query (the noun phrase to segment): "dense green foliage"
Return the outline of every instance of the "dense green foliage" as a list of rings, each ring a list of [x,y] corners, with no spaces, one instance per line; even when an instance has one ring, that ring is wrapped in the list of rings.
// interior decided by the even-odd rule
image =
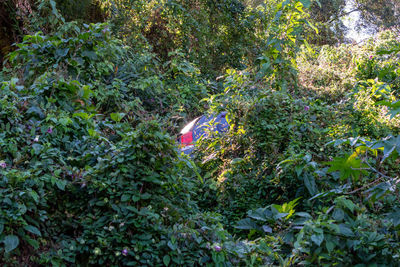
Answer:
[[[138,0],[104,1],[50,1],[40,0],[32,11],[31,24],[21,31],[24,36],[7,55],[0,77],[0,263],[4,266],[397,266],[400,260],[400,207],[399,203],[400,107],[400,39],[393,29],[383,31],[361,45],[327,45],[343,39],[343,32],[328,26],[332,16],[338,18],[345,2],[337,0],[326,6],[325,1],[293,0],[248,1],[230,0],[213,1],[199,0],[144,1]],[[200,114],[227,111],[230,132],[211,134],[199,141],[191,158],[182,154],[175,140],[179,129],[187,122]]]

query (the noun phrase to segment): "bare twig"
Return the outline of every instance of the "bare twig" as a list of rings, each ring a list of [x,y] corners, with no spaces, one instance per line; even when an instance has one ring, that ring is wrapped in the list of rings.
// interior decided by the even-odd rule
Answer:
[[[373,185],[380,181],[382,181],[382,177],[379,178],[370,183],[359,188],[345,194],[350,194],[348,195],[356,193]]]
[[[353,194],[362,190],[368,188],[373,185],[380,181],[383,181],[383,177],[384,178],[388,179],[394,182],[394,185],[400,183],[400,181],[399,177],[395,177],[395,178],[388,176],[379,171],[373,167],[366,161],[365,162],[367,166],[368,164],[368,168],[351,168],[354,170],[365,170],[374,172],[380,176],[379,178],[375,180],[370,183],[352,191],[347,193],[348,194]]]
[[[385,178],[387,178],[393,180],[398,178],[397,176],[396,178],[390,177],[388,176],[379,171],[374,168],[366,161],[365,160],[366,166],[367,164],[370,169],[371,170],[376,173]]]

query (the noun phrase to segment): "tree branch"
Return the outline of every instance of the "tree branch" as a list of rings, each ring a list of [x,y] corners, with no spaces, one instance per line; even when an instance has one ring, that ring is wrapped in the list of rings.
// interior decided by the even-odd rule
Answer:
[[[378,182],[383,180],[383,178],[389,179],[390,180],[394,182],[394,185],[400,183],[400,181],[399,177],[395,177],[395,178],[388,176],[380,172],[369,164],[366,160],[365,162],[367,166],[368,164],[368,168],[350,168],[353,170],[358,170],[363,171],[361,170],[366,170],[374,172],[380,176],[379,178],[375,180],[370,183],[352,191],[347,193],[348,194],[353,194],[369,187],[377,183]]]
[[[340,15],[331,19],[327,22],[328,24],[336,20],[340,19],[340,18],[348,15],[354,12],[359,11],[361,10],[358,8],[356,8],[350,11]]]

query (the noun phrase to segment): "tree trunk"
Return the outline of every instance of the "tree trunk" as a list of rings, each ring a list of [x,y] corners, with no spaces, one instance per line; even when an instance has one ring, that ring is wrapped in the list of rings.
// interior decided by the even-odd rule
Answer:
[[[32,12],[32,5],[30,0],[5,0],[0,3],[0,67],[2,63],[6,54],[12,50],[12,44],[20,41],[22,36],[28,33],[26,26],[29,22],[29,17]]]

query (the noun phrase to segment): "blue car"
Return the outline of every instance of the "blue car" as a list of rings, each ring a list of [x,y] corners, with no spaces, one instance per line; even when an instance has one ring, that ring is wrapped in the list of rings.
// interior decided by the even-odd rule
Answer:
[[[226,119],[227,112],[222,112],[217,115],[212,115],[208,116],[204,115],[195,119],[188,124],[181,130],[178,140],[182,152],[188,155],[193,151],[195,143],[203,136],[207,136],[209,132],[218,132],[222,133],[228,131],[230,127]]]

